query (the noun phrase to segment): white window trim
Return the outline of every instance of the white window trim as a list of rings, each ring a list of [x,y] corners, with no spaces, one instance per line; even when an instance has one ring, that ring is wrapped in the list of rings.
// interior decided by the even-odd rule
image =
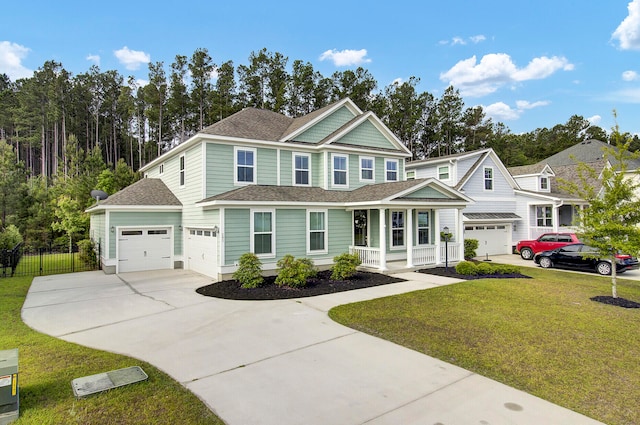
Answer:
[[[554,223],[554,217],[553,210],[552,206],[548,205],[536,205],[535,212],[535,220],[536,218],[535,225],[537,227],[553,227]],[[542,208],[543,215],[542,217],[538,216],[538,208]],[[549,218],[547,218],[545,213],[547,209],[548,208],[550,212],[551,213]],[[542,225],[538,224],[538,223],[539,218],[543,220],[543,224]],[[548,226],[546,223],[547,220],[550,220],[550,224]]]
[[[549,178],[546,176],[541,176],[539,182],[539,189],[546,192],[549,191]],[[543,187],[543,181],[546,182],[546,187]]]
[[[359,159],[359,181],[361,182],[365,182],[370,183],[375,182],[375,159],[374,157],[366,156],[360,156]],[[367,168],[363,168],[362,165],[362,161],[365,160],[370,160],[372,163],[372,168],[370,169],[372,173],[372,178],[370,179],[366,179],[362,177],[362,172],[365,170],[370,170]]]
[[[297,152],[293,152],[292,157],[292,182],[293,186],[312,186],[312,163],[311,154]],[[306,170],[308,173],[308,183],[306,184],[296,183],[296,156],[305,157],[308,159],[308,169]]]
[[[415,242],[417,246],[427,246],[431,245],[432,228],[431,224],[432,212],[431,210],[417,210],[414,222],[415,224]],[[429,240],[427,244],[420,244],[419,233],[420,229],[428,229],[429,236]],[[419,221],[418,217],[420,213],[427,213],[429,217],[428,224],[426,228],[421,228],[419,225]]]
[[[482,173],[483,179],[483,190],[489,192],[490,192],[494,191],[495,187],[495,177],[494,168],[492,167],[486,166],[484,167],[483,168],[483,175]],[[485,174],[487,170],[491,170],[491,189],[487,189],[486,187],[486,183],[487,179]]]
[[[269,253],[255,254],[259,258],[275,258],[276,254],[276,222],[275,209],[250,209],[250,252],[255,253],[255,246],[254,217],[255,213],[271,213],[271,236],[272,234],[271,243],[271,252]]]
[[[447,165],[443,165],[437,166],[437,171],[436,169],[437,175],[437,179],[441,181],[447,181],[451,179],[451,167],[448,163]],[[442,168],[446,168],[448,170],[446,171],[447,177],[445,178],[443,178],[442,179],[440,169]]]
[[[409,170],[411,171],[406,171],[405,176],[407,181],[408,180],[412,180],[416,179],[416,171],[414,170]]]
[[[341,154],[331,154],[331,186],[339,188],[345,188],[349,187],[349,155]],[[346,173],[346,184],[335,184],[335,165],[334,158],[345,158],[346,171],[345,169],[344,172]],[[342,171],[344,170],[340,170],[338,171]]]
[[[385,182],[401,181],[400,180],[400,168],[399,161],[396,159],[389,159],[385,158],[384,162],[385,166],[385,173],[384,171]],[[388,177],[388,172],[392,171],[387,168],[389,163],[395,163],[396,169],[395,168],[396,179],[394,180],[389,180]]]
[[[186,159],[184,154],[179,156],[179,187],[184,187],[186,184]]]
[[[406,235],[407,211],[403,210],[391,210],[389,214],[389,245],[391,250],[400,250],[406,248]],[[403,214],[403,228],[393,228],[393,213],[398,213],[398,212]],[[393,245],[393,231],[402,229],[403,233],[403,245]]]
[[[306,250],[308,255],[319,254],[328,254],[328,209],[308,209],[306,216]],[[310,236],[311,232],[310,225],[310,217],[311,213],[324,213],[324,250],[311,250],[310,243]]]
[[[234,146],[234,166],[233,170],[234,176],[234,185],[245,185],[256,184],[257,180],[257,169],[258,165],[257,154],[257,148],[244,147]],[[253,181],[249,182],[242,181],[238,181],[238,151],[249,151],[253,153]]]
[[[161,163],[159,166],[159,175],[163,175],[164,173],[164,163]]]

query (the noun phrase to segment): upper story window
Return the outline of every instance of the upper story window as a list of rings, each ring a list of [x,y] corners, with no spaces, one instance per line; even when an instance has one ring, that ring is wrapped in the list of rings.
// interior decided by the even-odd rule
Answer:
[[[549,189],[549,181],[548,177],[541,177],[540,180],[540,189],[546,191]]]
[[[494,181],[493,168],[489,167],[485,167],[484,170],[484,189],[490,191],[494,189]]]
[[[374,167],[375,165],[375,159],[372,157],[360,157],[360,181],[365,181],[372,182],[374,181],[375,171]]]
[[[332,164],[333,186],[348,186],[348,156],[335,154],[332,157]]]
[[[414,171],[416,170],[406,171],[406,178],[407,180],[411,180],[415,179],[416,172]]]
[[[159,175],[165,174],[164,173],[164,163],[163,163],[159,165]]]
[[[179,183],[180,187],[185,185],[185,159],[184,155],[181,155],[179,159]]]
[[[399,167],[398,160],[392,160],[389,159],[385,160],[385,180],[388,181],[397,181],[398,179],[398,171]]]
[[[274,245],[275,241],[274,232],[273,219],[275,214],[273,210],[258,211],[252,211],[251,222],[251,251],[258,256],[272,256],[275,252]]]
[[[438,169],[438,180],[448,180],[450,177],[450,169],[449,165],[445,165],[443,166],[439,166]]]
[[[298,185],[307,186],[311,185],[310,170],[310,154],[303,154],[295,153],[293,156],[294,180],[294,185]]]
[[[256,175],[255,169],[256,167],[256,150],[252,148],[241,148],[237,147],[234,149],[235,157],[235,183],[248,184],[256,183],[255,179]]]

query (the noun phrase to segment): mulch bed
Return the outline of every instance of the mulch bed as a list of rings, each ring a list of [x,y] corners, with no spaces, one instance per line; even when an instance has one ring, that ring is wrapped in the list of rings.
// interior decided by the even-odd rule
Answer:
[[[226,280],[198,288],[196,292],[202,295],[224,299],[243,300],[268,300],[300,298],[334,293],[401,282],[406,280],[382,274],[366,272],[357,272],[350,280],[330,280],[331,271],[322,271],[314,278],[308,279],[306,287],[302,288],[278,287],[275,283],[275,276],[265,278],[263,285],[257,288],[242,288],[239,282],[232,280]]]
[[[594,301],[610,305],[626,308],[640,308],[640,303],[622,298],[618,297],[614,298],[611,296],[597,296],[590,298],[593,302]]]
[[[455,267],[450,267],[447,269],[444,267],[437,267],[435,268],[431,268],[418,270],[418,272],[426,274],[430,274],[439,276],[455,278],[465,280],[470,280],[490,278],[529,278],[531,277],[519,273],[509,274],[500,274],[478,275],[464,275],[456,273]]]

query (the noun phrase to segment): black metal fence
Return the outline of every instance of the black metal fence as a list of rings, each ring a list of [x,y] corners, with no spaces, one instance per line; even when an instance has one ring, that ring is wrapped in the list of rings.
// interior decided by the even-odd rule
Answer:
[[[95,270],[100,270],[100,247],[99,243],[94,249],[85,250],[81,250],[75,245],[71,247],[57,249],[51,248],[31,248],[25,247],[20,243],[10,250],[0,250],[0,277],[25,276],[37,276]]]

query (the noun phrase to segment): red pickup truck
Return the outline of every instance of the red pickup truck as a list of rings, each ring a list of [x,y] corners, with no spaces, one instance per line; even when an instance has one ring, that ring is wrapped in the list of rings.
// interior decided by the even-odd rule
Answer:
[[[532,260],[536,253],[561,247],[566,245],[580,242],[579,238],[573,233],[547,233],[543,234],[535,240],[527,240],[519,241],[516,246],[516,251],[520,253],[521,257],[526,260]]]

